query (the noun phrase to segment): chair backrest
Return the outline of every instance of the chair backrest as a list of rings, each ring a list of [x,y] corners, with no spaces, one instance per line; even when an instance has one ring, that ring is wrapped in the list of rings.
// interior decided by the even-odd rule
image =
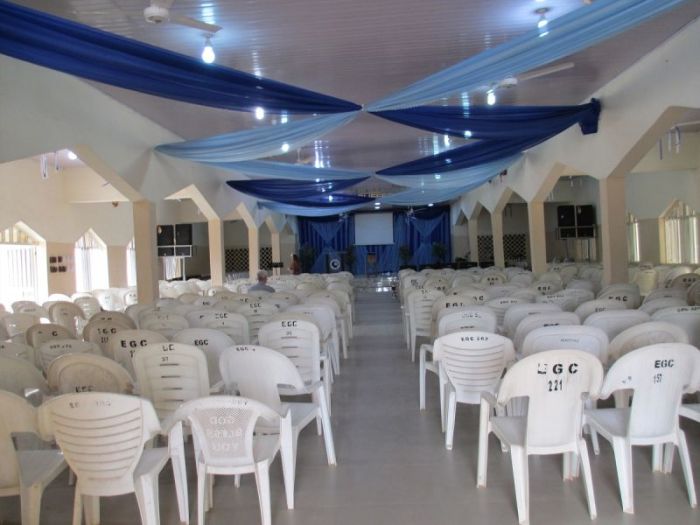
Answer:
[[[630,327],[618,334],[615,338],[611,340],[609,347],[609,355],[611,359],[616,359],[636,349],[654,344],[663,343],[688,343],[688,337],[685,331],[680,327],[667,322],[659,321],[651,321]]]
[[[49,320],[49,315],[47,309],[33,301],[18,301],[13,304],[13,313],[22,313],[26,314],[31,315],[39,319],[44,318]]]
[[[233,346],[236,343],[225,333],[216,329],[208,328],[187,328],[174,334],[172,338],[173,342],[191,345],[198,347],[206,355],[210,382],[214,384],[218,383],[221,379],[219,371],[219,358],[222,353]]]
[[[115,289],[106,289],[102,290],[93,290],[92,295],[96,298],[103,309],[109,311],[115,311],[123,308],[121,294]]]
[[[65,354],[77,353],[80,354],[84,353],[96,355],[103,355],[100,347],[95,343],[85,341],[81,341],[73,339],[55,339],[44,342],[36,351],[37,360],[43,371],[47,372],[52,361]]]
[[[17,342],[24,342],[23,338],[26,331],[30,326],[39,323],[39,317],[26,313],[14,313],[5,315],[0,318],[0,321],[4,326],[10,338],[11,338]]]
[[[17,433],[27,433],[38,434],[37,416],[36,409],[23,398],[11,392],[0,390],[0,463],[2,467],[0,471],[0,494],[20,494],[20,471],[12,434]]]
[[[574,312],[580,319],[582,323],[591,315],[595,313],[610,310],[622,310],[626,309],[625,305],[619,301],[607,299],[596,299],[587,301],[579,305]]]
[[[432,321],[432,306],[435,301],[444,297],[444,293],[438,290],[430,289],[420,289],[410,293],[407,298],[407,304],[411,328],[418,333],[429,335],[430,333]]]
[[[182,405],[175,414],[174,419],[188,421],[192,429],[196,458],[206,464],[221,468],[231,468],[248,466],[253,467],[256,462],[254,451],[254,430],[260,418],[272,422],[279,421],[279,415],[269,407],[257,401],[243,397],[225,396],[213,396],[207,398],[192,400]]]
[[[447,296],[457,296],[465,298],[470,299],[476,304],[483,304],[491,298],[491,296],[488,290],[479,289],[472,286],[464,287],[454,288],[446,293]]]
[[[175,333],[189,327],[187,320],[183,315],[165,312],[153,312],[141,318],[139,325],[140,328],[157,332],[162,334],[167,337],[171,337]]]
[[[561,281],[539,280],[531,285],[530,289],[534,290],[543,295],[546,295],[554,293],[562,289]]]
[[[220,331],[226,334],[237,344],[248,344],[250,335],[248,321],[246,317],[240,314],[224,310],[214,309],[212,310],[198,310],[188,313],[186,317],[191,327],[212,328]]]
[[[299,391],[304,390],[304,381],[298,369],[290,358],[280,352],[266,347],[254,345],[235,345],[231,351],[222,354],[219,365],[222,378],[228,389],[237,389],[241,395],[258,401],[268,406],[280,414],[284,411],[283,405],[280,397],[278,385],[287,385]]]
[[[530,315],[548,312],[561,312],[561,310],[556,304],[540,303],[528,303],[526,304],[519,304],[511,306],[506,312],[504,316],[503,327],[503,333],[508,337],[513,337],[517,326],[521,320]]]
[[[51,362],[47,372],[47,379],[50,389],[60,394],[64,394],[80,392],[107,392],[129,394],[133,391],[133,380],[127,371],[115,361],[99,355],[70,353],[62,355]]]
[[[484,284],[488,286],[492,286],[501,285],[507,282],[507,277],[503,274],[499,272],[490,272],[484,274],[480,281],[483,285]]]
[[[643,311],[651,315],[660,310],[667,308],[688,306],[686,299],[671,297],[661,298],[646,302],[645,302],[639,307],[639,311]],[[671,288],[666,290],[672,290]]]
[[[85,319],[89,319],[101,310],[101,307],[99,302],[95,297],[91,296],[82,296],[80,297],[75,297],[73,301],[83,312]]]
[[[95,320],[87,323],[83,330],[83,338],[87,341],[92,342],[97,344],[105,355],[110,356],[110,348],[109,344],[112,336],[113,336],[120,331],[132,329],[117,321],[105,321]]]
[[[433,303],[431,311],[433,321],[435,321],[441,311],[453,309],[460,309],[477,303],[471,298],[460,296],[445,296],[440,298],[439,298]]]
[[[700,364],[700,351],[691,345],[680,343],[662,343],[639,348],[624,355],[614,362],[606,375],[601,394],[605,398],[615,391],[623,389],[630,389],[634,390],[628,426],[628,436],[633,439],[654,438],[671,435],[678,427],[678,411],[685,388],[691,384]]]
[[[660,310],[654,313],[652,317],[653,321],[665,321],[683,328],[687,332],[689,343],[700,348],[700,306],[687,306],[685,307],[673,307]]]
[[[535,276],[530,272],[519,272],[521,273],[516,273],[511,276],[509,280],[510,283],[519,284],[526,286],[530,286],[534,281]]]
[[[315,382],[321,380],[320,357],[320,349],[321,335],[318,327],[313,322],[293,318],[285,320],[278,320],[267,323],[260,328],[259,337],[260,345],[278,351],[290,359],[298,369],[301,376],[305,382]]]
[[[315,324],[319,328],[322,341],[330,336],[335,326],[335,321],[333,313],[320,305],[314,304],[303,303],[298,305],[291,306],[281,315],[292,314],[292,318],[296,314],[303,315],[313,319]],[[275,315],[269,319],[278,319],[280,314]]]
[[[33,364],[24,359],[4,356],[0,356],[0,390],[12,392],[19,396],[24,397],[27,390],[37,390],[40,394],[44,395],[48,394],[49,390],[42,374]]]
[[[603,330],[610,340],[614,339],[618,334],[629,327],[649,321],[650,319],[649,315],[644,312],[637,310],[630,310],[608,310],[599,312],[592,314],[586,318],[583,324],[587,326],[594,326]]]
[[[12,341],[0,341],[0,356],[20,358],[34,364],[36,363],[35,353],[35,349],[27,344],[11,342]]]
[[[148,400],[137,397],[112,393],[88,392],[59,396],[43,404],[39,410],[39,419],[42,435],[54,437],[71,469],[76,475],[81,492],[86,495],[108,496],[134,492],[134,471],[141,457],[145,443],[160,431],[160,425],[152,405]]]
[[[515,363],[506,373],[501,382],[497,397],[499,405],[504,405],[513,398],[528,397],[525,443],[526,448],[550,448],[554,450],[559,447],[576,442],[581,436],[583,401],[584,393],[594,398],[599,394],[603,379],[603,366],[596,356],[576,350],[559,349],[533,354]]]
[[[136,324],[130,316],[123,312],[117,311],[105,310],[96,313],[91,318],[90,316],[89,321],[110,321],[122,324],[127,328],[133,329],[137,328]]]
[[[497,323],[499,327],[503,326],[505,315],[508,309],[515,305],[522,304],[526,304],[530,303],[526,299],[509,297],[501,297],[487,301],[485,305],[493,310],[497,317]]]
[[[136,377],[141,395],[152,401],[158,415],[162,419],[171,415],[184,402],[209,395],[210,385],[206,355],[198,347],[179,343],[161,343],[146,346],[134,354],[133,363]]]
[[[522,289],[524,287],[512,284],[506,284],[494,285],[487,289],[491,298],[497,298],[510,297],[512,293]]]
[[[249,327],[249,340],[254,343],[258,341],[258,334],[260,327],[269,321],[271,317],[277,314],[279,310],[275,305],[259,301],[242,303],[237,312],[246,317]]]
[[[691,305],[700,306],[700,282],[696,282],[690,286],[687,291],[687,297],[686,299],[688,304]]]
[[[579,289],[586,290],[590,291],[594,293],[595,287],[595,283],[589,280],[583,279],[573,279],[567,283],[566,289],[570,290],[571,289]]]
[[[563,349],[579,350],[596,356],[605,365],[608,360],[608,346],[609,342],[606,334],[598,328],[587,326],[549,326],[535,329],[526,335],[522,344],[521,352],[523,356],[550,350]]]
[[[534,314],[524,317],[517,326],[514,333],[513,340],[516,350],[522,351],[523,343],[526,336],[532,331],[538,328],[550,326],[572,326],[580,325],[580,320],[574,313],[558,311],[559,312],[550,312]]]
[[[536,303],[554,304],[560,307],[564,311],[573,312],[577,305],[577,297],[563,293],[563,290],[555,293],[540,296],[536,298]]]
[[[495,392],[504,369],[508,363],[514,360],[515,356],[512,343],[509,339],[492,333],[477,331],[462,331],[440,336],[433,345],[433,360],[440,362],[440,369],[447,377],[457,392],[458,401],[472,403],[479,403],[481,392]]]
[[[108,355],[111,355],[114,360],[128,371],[133,377],[134,371],[132,361],[133,355],[140,349],[146,346],[159,343],[166,343],[168,340],[165,336],[157,332],[142,329],[134,330],[130,329],[120,331],[110,337]]]
[[[58,324],[47,323],[45,324],[36,324],[29,327],[25,333],[25,338],[28,344],[35,348],[37,348],[47,341],[54,339],[73,339],[75,336],[74,332]]]
[[[647,303],[659,299],[672,298],[676,298],[682,300],[686,299],[686,294],[684,290],[680,289],[668,288],[658,288],[651,291],[645,298],[642,306]]]
[[[494,311],[487,306],[479,305],[472,305],[450,311],[451,310],[444,310],[439,315],[437,319],[437,334],[440,336],[456,332],[465,331],[478,331],[482,332],[495,333],[497,328],[497,317]]]
[[[599,292],[597,299],[603,299],[618,300],[625,304],[626,308],[631,309],[637,308],[641,303],[641,295],[638,286],[635,284],[616,283],[608,286]]]
[[[59,301],[52,304],[49,309],[49,317],[51,322],[62,326],[70,330],[72,334],[76,335],[76,321],[79,319],[87,319],[84,312],[76,303],[65,301]]]
[[[653,269],[639,269],[635,275],[632,282],[638,286],[642,296],[648,295],[651,291],[655,289],[657,285],[657,270]]]
[[[700,280],[700,274],[694,273],[685,273],[674,277],[669,286],[670,288],[677,289],[687,290],[691,285]]]

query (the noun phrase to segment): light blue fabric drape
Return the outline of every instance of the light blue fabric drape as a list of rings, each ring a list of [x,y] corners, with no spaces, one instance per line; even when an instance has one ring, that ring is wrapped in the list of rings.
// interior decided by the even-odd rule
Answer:
[[[418,233],[419,237],[418,245],[413,254],[412,263],[418,265],[431,263],[433,259],[432,252],[432,244],[431,235],[434,229],[439,226],[441,222],[444,218],[441,215],[432,219],[413,220],[412,225]]]
[[[514,156],[465,169],[442,173],[426,175],[400,175],[378,176],[378,178],[394,184],[410,188],[445,190],[454,189],[460,189],[477,184],[482,184],[494,177],[520,160],[522,155]]]
[[[327,256],[337,255],[338,251],[332,245],[333,240],[341,229],[342,222],[315,222],[309,223],[314,232],[322,239],[322,248],[317,257],[311,269],[312,273],[322,273],[326,271],[326,260]]]
[[[319,182],[348,179],[359,179],[371,176],[371,173],[352,170],[325,168],[317,168],[310,166],[268,161],[246,161],[242,162],[225,162],[207,163],[219,168],[241,173],[253,178],[270,178],[305,181],[314,181],[319,178]]]
[[[429,189],[413,188],[383,197],[379,201],[384,204],[403,206],[420,206],[433,203],[435,204],[448,201],[458,197],[464,193],[482,184],[477,182],[476,184],[459,188],[443,189]]]
[[[549,22],[547,35],[541,37],[538,29],[529,31],[519,37],[487,50],[413,84],[368,106],[367,111],[376,111],[409,108],[428,103],[457,93],[466,92],[539,67],[587,48],[657,16],[687,1],[683,0],[596,0],[593,4],[584,6]]]
[[[333,207],[329,206],[321,208],[310,206],[300,206],[266,201],[264,202],[259,202],[257,206],[282,214],[304,217],[321,217],[342,214],[361,208],[367,205],[365,203],[356,205]]]
[[[230,133],[194,140],[156,146],[156,151],[172,156],[197,162],[233,162],[250,160],[282,154],[282,145],[287,144],[290,150],[296,149],[340,126],[346,124],[355,118],[358,112],[348,112],[310,118],[267,127]]]

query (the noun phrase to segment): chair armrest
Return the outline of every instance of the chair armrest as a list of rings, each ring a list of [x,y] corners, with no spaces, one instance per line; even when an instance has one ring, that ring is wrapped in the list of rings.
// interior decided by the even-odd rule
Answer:
[[[496,397],[491,393],[486,391],[482,391],[481,394],[481,398],[482,402],[485,402],[493,407],[497,407],[498,406],[498,402]]]
[[[433,345],[431,344],[422,343],[420,347],[420,352],[429,353],[431,353],[432,355],[433,349]]]
[[[222,379],[210,387],[209,392],[211,394],[218,394],[223,392],[224,390],[225,385]]]

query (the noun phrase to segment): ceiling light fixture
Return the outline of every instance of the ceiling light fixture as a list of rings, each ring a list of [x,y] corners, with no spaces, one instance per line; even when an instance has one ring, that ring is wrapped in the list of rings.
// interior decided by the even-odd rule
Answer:
[[[543,7],[535,10],[533,13],[539,16],[537,27],[539,32],[539,36],[542,37],[546,36],[549,33],[548,28],[548,23],[547,14],[551,9],[548,7]]]
[[[78,159],[78,157],[73,151],[69,150],[67,152],[67,158],[72,161],[74,161]]]
[[[282,152],[286,153],[287,152],[290,150],[290,145],[286,142],[282,144],[281,148]]]
[[[328,197],[328,201],[331,202],[333,202],[333,195],[329,195]]]
[[[265,111],[263,107],[255,107],[254,113],[257,120],[263,120],[265,117]]]
[[[202,51],[201,56],[202,61],[207,64],[211,64],[215,62],[216,56],[211,43],[211,37],[207,36],[205,41],[205,45]]]
[[[434,205],[434,203],[430,203],[429,202],[428,207],[433,207]]]
[[[492,88],[488,90],[487,95],[486,101],[489,106],[492,106],[496,104],[497,100],[497,98],[495,92],[493,88]]]

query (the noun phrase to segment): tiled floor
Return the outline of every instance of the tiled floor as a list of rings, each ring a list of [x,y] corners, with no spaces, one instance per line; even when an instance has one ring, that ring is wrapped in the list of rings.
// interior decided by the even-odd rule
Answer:
[[[305,430],[300,441],[296,488],[296,510],[286,511],[279,460],[272,466],[272,523],[279,525],[388,525],[517,524],[510,458],[496,446],[491,447],[488,488],[476,490],[478,407],[459,407],[454,451],[446,452],[440,430],[435,377],[428,377],[428,410],[421,414],[418,409],[417,364],[411,363],[403,344],[398,302],[388,293],[358,292],[356,329],[349,360],[342,362],[342,374],[334,385],[333,417],[338,467],[326,466],[322,440],[311,427]],[[531,524],[695,524],[700,523],[700,510],[690,508],[678,460],[672,475],[651,474],[649,450],[635,450],[635,516],[623,515],[618,496],[616,472],[610,447],[603,441],[601,456],[591,458],[599,516],[594,523],[589,520],[582,481],[562,482],[559,456],[530,458],[531,500]],[[214,507],[206,516],[207,524],[256,524],[260,522],[254,479],[248,475],[237,490],[232,479],[219,478],[216,485]],[[69,524],[72,510],[72,490],[62,477],[46,490],[41,523]],[[102,498],[102,522],[106,524],[131,524],[140,522],[134,496],[130,495],[116,498]],[[160,475],[161,520],[165,525],[178,522],[171,472],[167,469]],[[0,519],[3,524],[19,523],[19,498],[0,498]],[[700,425],[686,424],[696,476],[700,476]],[[190,467],[190,502],[194,517],[194,477]]]

